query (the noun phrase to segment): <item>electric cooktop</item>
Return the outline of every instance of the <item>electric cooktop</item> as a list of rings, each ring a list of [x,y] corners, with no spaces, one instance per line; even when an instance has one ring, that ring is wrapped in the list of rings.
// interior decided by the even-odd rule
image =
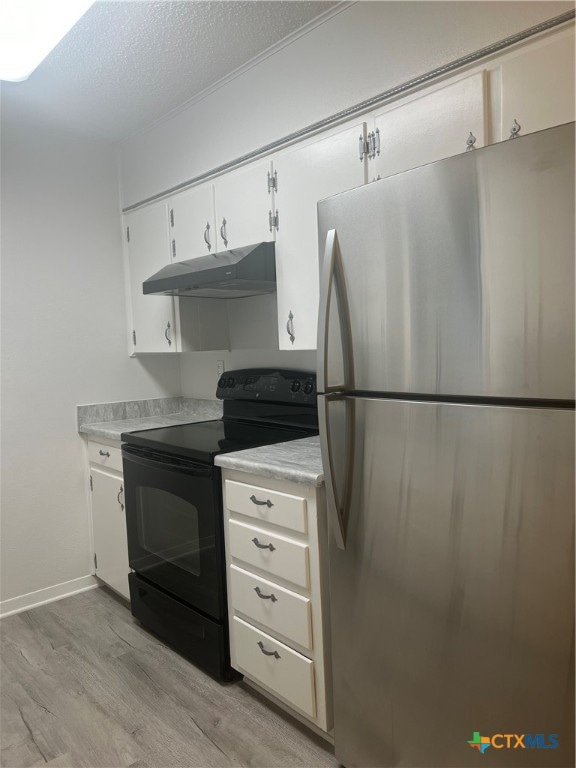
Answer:
[[[309,372],[272,369],[251,369],[227,372],[218,382],[217,397],[223,400],[224,414],[222,419],[171,426],[121,434],[122,442],[145,449],[147,453],[152,452],[171,455],[203,463],[212,464],[216,455],[220,453],[231,452],[318,435],[315,374]]]

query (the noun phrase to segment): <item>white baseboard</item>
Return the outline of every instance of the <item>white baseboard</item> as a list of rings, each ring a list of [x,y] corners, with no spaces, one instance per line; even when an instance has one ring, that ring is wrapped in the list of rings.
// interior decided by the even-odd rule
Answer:
[[[0,601],[0,619],[43,605],[83,592],[96,588],[98,583],[95,577],[91,575],[87,575],[82,577],[3,601]]]

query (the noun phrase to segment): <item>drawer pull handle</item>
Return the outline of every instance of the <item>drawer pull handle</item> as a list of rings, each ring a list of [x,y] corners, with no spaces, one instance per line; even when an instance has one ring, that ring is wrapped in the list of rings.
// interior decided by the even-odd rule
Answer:
[[[269,600],[273,603],[278,601],[278,598],[272,593],[268,595],[263,594],[258,586],[257,585],[254,589],[254,590],[258,596],[260,598],[264,600]]]
[[[108,451],[104,451],[100,449],[99,451],[99,455],[103,456],[110,457],[110,453]]]
[[[271,543],[269,544],[261,544],[256,537],[251,540],[255,545],[257,547],[261,549],[269,549],[271,553],[272,552],[276,549]]]
[[[258,645],[262,653],[267,656],[272,656],[276,659],[280,659],[281,658],[278,652],[276,651],[269,651],[265,650],[263,643],[259,640],[257,644]]]
[[[256,505],[260,506],[264,506],[264,505],[270,508],[275,505],[268,499],[266,501],[262,501],[257,499],[254,494],[250,497],[249,497],[252,502]]]

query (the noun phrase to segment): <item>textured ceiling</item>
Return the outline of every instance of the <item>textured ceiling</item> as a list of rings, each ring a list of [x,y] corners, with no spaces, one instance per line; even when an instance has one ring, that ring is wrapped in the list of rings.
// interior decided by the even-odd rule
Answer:
[[[57,124],[64,124],[72,130],[114,140],[123,138],[146,126],[199,93],[334,6],[333,2],[246,0],[98,0],[26,82],[1,84],[2,108],[5,117],[35,118]]]

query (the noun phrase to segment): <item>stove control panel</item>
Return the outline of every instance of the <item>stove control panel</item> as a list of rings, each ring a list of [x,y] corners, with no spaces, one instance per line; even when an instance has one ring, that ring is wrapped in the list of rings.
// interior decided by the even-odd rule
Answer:
[[[219,399],[228,400],[262,400],[279,403],[316,404],[316,373],[307,371],[287,369],[243,369],[245,370],[228,371],[223,374],[218,381],[216,394]]]

